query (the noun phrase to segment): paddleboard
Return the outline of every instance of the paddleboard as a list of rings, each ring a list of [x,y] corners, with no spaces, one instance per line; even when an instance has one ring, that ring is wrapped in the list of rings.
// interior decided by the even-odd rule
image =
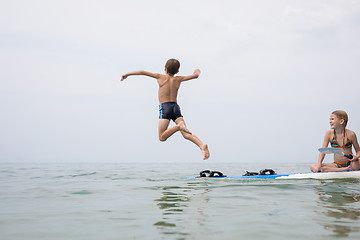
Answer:
[[[345,179],[360,178],[360,171],[348,171],[344,172],[330,172],[308,173],[295,173],[287,174],[269,175],[265,175],[243,176],[236,176],[216,177],[212,177],[190,178],[184,180],[204,179],[202,178],[211,179],[244,179],[242,180],[251,179],[280,179],[278,180],[285,179]]]

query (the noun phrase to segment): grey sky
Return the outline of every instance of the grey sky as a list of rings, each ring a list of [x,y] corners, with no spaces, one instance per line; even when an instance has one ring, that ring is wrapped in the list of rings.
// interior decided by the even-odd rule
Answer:
[[[202,161],[200,151],[178,134],[163,144],[157,138],[158,106],[156,80],[144,77],[130,77],[120,84],[121,75],[129,71],[142,69],[154,72],[162,72],[167,58],[177,58],[181,61],[180,75],[190,75],[196,67],[202,71],[199,79],[184,83],[181,87],[178,100],[189,129],[210,145],[211,156],[208,161],[219,162],[236,161],[241,162],[258,161],[277,162],[282,161],[317,162],[317,148],[321,146],[331,111],[339,109],[347,111],[350,119],[348,127],[360,135],[360,87],[359,74],[360,38],[360,1],[287,1],[283,0],[265,1],[144,1],[0,1],[0,8],[0,137],[0,161],[100,161],[107,162],[138,161],[189,162]]]

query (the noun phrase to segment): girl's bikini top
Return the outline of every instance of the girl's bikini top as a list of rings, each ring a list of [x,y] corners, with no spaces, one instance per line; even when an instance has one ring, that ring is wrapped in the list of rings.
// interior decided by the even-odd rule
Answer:
[[[336,134],[334,129],[334,135],[330,143],[331,145],[331,147],[338,148],[351,148],[352,146],[352,144],[349,139],[346,132],[345,131],[346,136],[346,140],[347,138],[345,145],[343,146],[339,145],[336,140]],[[344,137],[345,139],[345,134]]]

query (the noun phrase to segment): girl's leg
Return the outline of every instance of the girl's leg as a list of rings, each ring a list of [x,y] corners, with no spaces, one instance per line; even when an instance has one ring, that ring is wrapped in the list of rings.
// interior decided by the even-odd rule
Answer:
[[[317,172],[321,171],[321,167],[319,170],[318,168],[318,164],[312,164],[310,167],[311,171],[313,172]]]
[[[323,167],[322,165],[322,172],[338,172],[347,171],[351,169],[348,167],[342,167],[340,168],[336,166],[333,164],[326,164],[325,166],[325,163]]]
[[[196,136],[192,134],[191,133],[187,128],[184,119],[181,117],[180,117],[175,120],[176,126],[179,126],[181,133],[185,139],[189,140],[198,146],[201,150],[203,155],[203,159],[205,160],[209,158],[210,154],[208,149],[208,145],[207,144],[203,144],[201,140]]]
[[[360,170],[360,160],[355,160],[357,161],[353,161],[351,164],[351,170],[357,171],[355,170]]]
[[[340,171],[344,171],[348,170],[348,167],[343,168],[339,168],[333,164],[325,163],[323,163],[320,169],[320,172],[329,172]],[[312,172],[316,172],[317,166],[317,164],[312,164],[310,168]]]

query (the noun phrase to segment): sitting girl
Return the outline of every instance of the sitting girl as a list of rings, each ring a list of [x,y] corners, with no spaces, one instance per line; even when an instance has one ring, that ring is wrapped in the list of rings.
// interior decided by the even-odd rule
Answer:
[[[342,148],[346,154],[350,154],[354,157],[351,159],[347,158],[347,157],[334,154],[334,163],[328,164],[329,163],[322,164],[325,154],[320,152],[317,164],[313,164],[310,168],[312,172],[330,172],[339,171],[360,170],[359,156],[360,158],[360,148],[357,139],[356,135],[353,131],[346,129],[346,127],[348,120],[348,114],[344,111],[333,111],[330,117],[330,126],[331,130],[328,130],[325,135],[324,141],[322,147],[326,148],[330,142],[332,148]],[[354,146],[355,151],[357,155],[352,155],[352,146]]]

